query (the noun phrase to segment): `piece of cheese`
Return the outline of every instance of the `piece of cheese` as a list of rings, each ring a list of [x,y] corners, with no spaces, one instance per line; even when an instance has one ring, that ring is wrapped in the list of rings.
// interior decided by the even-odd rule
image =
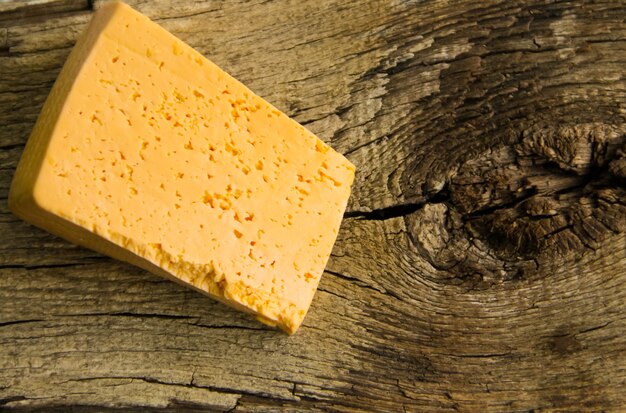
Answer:
[[[187,45],[144,16],[122,3],[108,3],[98,11],[71,53],[44,106],[25,149],[11,186],[9,203],[13,212],[27,221],[71,241],[188,285],[236,308],[255,314],[260,320],[293,333],[302,322],[312,300],[338,232],[354,176],[354,166],[341,155]]]

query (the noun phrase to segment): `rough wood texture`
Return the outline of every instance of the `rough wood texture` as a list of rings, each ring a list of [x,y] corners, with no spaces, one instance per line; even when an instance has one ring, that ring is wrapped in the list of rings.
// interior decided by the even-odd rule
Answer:
[[[626,7],[621,1],[486,1],[341,1],[159,2],[137,0],[130,3],[162,24],[347,155],[359,168],[354,193],[336,246],[312,308],[301,330],[293,338],[265,327],[250,318],[150,274],[71,245],[15,219],[7,210],[6,199],[10,179],[36,116],[76,38],[99,2],[62,1],[24,2],[0,6],[0,408],[55,411],[134,410],[300,411],[305,410],[358,411],[624,411],[626,400]]]

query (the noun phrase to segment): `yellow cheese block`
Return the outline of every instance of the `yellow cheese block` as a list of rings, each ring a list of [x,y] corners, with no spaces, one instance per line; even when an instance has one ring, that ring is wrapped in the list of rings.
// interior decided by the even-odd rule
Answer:
[[[71,53],[40,114],[12,182],[9,200],[10,209],[23,219],[71,241],[188,285],[236,308],[255,314],[260,320],[292,333],[300,326],[312,300],[338,232],[354,176],[354,166],[341,155],[187,45],[144,16],[122,3],[109,3],[98,11]]]

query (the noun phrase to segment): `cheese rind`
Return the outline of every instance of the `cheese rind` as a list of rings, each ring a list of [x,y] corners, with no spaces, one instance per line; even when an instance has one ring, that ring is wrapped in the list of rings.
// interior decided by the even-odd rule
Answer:
[[[96,12],[85,34],[78,41],[56,82],[29,139],[10,189],[9,202],[11,209],[21,218],[71,241],[131,263],[194,288],[232,306],[256,315],[261,321],[277,325],[292,334],[299,327],[309,307],[337,235],[355,172],[352,164],[296,122],[292,120],[168,32],[122,3],[109,3]]]

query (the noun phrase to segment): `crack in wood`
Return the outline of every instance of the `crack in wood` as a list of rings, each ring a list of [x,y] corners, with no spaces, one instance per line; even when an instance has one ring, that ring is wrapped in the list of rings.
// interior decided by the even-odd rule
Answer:
[[[449,201],[449,195],[444,189],[434,194],[427,196],[424,200],[417,202],[400,204],[368,211],[349,211],[344,214],[344,218],[348,218],[362,220],[383,221],[395,218],[403,217],[414,213],[420,210],[427,204],[434,204],[443,203]]]
[[[63,314],[59,316],[68,317],[99,317],[103,316],[108,317],[126,317],[130,318],[153,319],[176,320],[195,319],[200,318],[196,316],[184,315],[170,314],[148,313],[119,312],[118,312],[103,312],[99,313],[92,313],[70,314]]]
[[[27,320],[18,320],[12,321],[0,322],[0,328],[15,325],[29,323],[35,323],[40,322],[45,320],[41,319],[29,319]]]
[[[191,326],[202,328],[220,330],[238,330],[261,331],[265,331],[270,332],[273,334],[277,331],[269,327],[256,327],[240,325],[213,325],[197,323],[190,323]]]
[[[5,398],[1,398],[0,401],[0,406],[6,405],[10,403],[22,401],[29,399],[25,396],[21,395],[16,395],[18,396],[12,396]]]
[[[345,275],[338,272],[327,269],[323,271],[332,275],[338,278],[345,280],[358,286],[365,289],[381,294],[388,294],[387,290],[382,290],[374,287],[356,278]]]
[[[0,264],[0,270],[11,269],[23,269],[28,271],[32,270],[51,269],[62,268],[81,267],[93,265],[98,263],[99,261],[106,262],[110,261],[110,259],[106,257],[87,257],[91,261],[87,262],[82,261],[80,262],[67,263],[51,264]]]
[[[419,202],[417,203],[411,203],[396,205],[369,211],[349,211],[344,214],[344,218],[353,219],[372,220],[377,221],[375,220],[381,221],[394,218],[401,217],[411,214],[421,209],[426,202]]]

